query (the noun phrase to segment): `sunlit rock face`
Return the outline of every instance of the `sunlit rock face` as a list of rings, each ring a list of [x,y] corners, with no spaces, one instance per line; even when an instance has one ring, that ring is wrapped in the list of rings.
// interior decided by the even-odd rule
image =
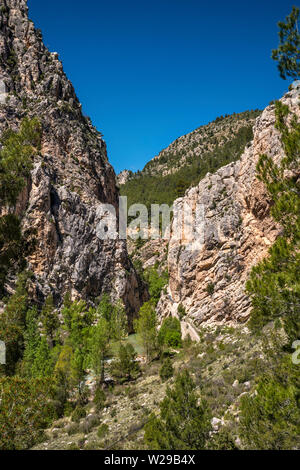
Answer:
[[[195,187],[187,191],[184,197],[175,201],[175,208],[180,209],[187,203],[192,209],[199,205],[203,208],[204,220],[194,248],[190,250],[190,240],[178,237],[178,231],[173,224],[168,256],[170,280],[167,292],[162,297],[158,306],[158,312],[161,317],[171,314],[176,315],[179,303],[184,306],[189,318],[197,325],[215,322],[245,322],[249,316],[251,307],[249,298],[245,292],[245,285],[251,268],[267,255],[268,250],[281,231],[270,216],[270,201],[263,184],[256,179],[256,165],[261,154],[268,154],[277,162],[284,155],[279,133],[275,128],[275,108],[272,104],[266,108],[254,125],[254,140],[245,150],[240,160],[222,168],[214,174],[209,174]],[[296,115],[300,116],[299,99],[299,84],[295,83],[293,89],[282,98],[282,102],[286,103]]]
[[[114,171],[108,161],[105,143],[101,135],[93,126],[89,118],[83,115],[80,104],[73,87],[65,74],[57,53],[50,53],[43,43],[41,33],[28,18],[27,3],[23,0],[1,0],[0,35],[0,132],[9,127],[17,130],[22,118],[37,116],[42,123],[42,149],[39,156],[35,158],[34,167],[27,188],[23,192],[15,210],[22,216],[23,232],[27,239],[34,241],[35,246],[28,258],[28,267],[35,275],[35,297],[41,300],[52,291],[58,304],[68,290],[74,298],[94,299],[105,291],[111,293],[113,298],[122,298],[130,315],[134,315],[145,297],[145,291],[128,258],[125,240],[101,240],[97,237],[96,228],[100,218],[98,208],[101,203],[109,203],[118,210],[118,191],[116,187]]]

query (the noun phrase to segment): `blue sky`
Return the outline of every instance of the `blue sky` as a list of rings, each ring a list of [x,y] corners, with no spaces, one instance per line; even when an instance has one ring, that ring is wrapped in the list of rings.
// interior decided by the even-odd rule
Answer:
[[[68,76],[74,85],[84,111],[103,134],[108,147],[109,159],[117,172],[125,168],[133,170],[142,169],[146,163],[179,136],[189,132],[223,114],[264,107],[272,100],[280,97],[287,89],[289,82],[280,79],[275,64],[270,58],[272,49],[278,45],[277,22],[290,13],[294,1],[258,0],[227,1],[175,0],[28,0],[30,17],[43,32],[44,40],[50,50],[58,52]]]

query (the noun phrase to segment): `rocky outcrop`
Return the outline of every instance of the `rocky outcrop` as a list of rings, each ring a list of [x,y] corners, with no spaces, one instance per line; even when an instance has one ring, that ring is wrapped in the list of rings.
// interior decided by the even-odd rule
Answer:
[[[126,184],[130,179],[132,175],[132,172],[128,170],[124,170],[118,174],[117,177],[117,184],[120,186]]]
[[[161,317],[170,314],[176,315],[179,303],[183,305],[187,313],[187,318],[197,326],[203,323],[220,322],[244,322],[248,319],[251,307],[249,298],[245,292],[245,284],[251,268],[267,255],[268,250],[281,231],[270,216],[270,201],[263,184],[256,179],[256,166],[259,156],[264,153],[270,155],[275,160],[282,158],[283,154],[279,133],[275,128],[275,108],[272,104],[264,110],[254,126],[254,140],[239,160],[220,169],[214,174],[209,174],[195,187],[187,191],[184,197],[175,201],[175,207],[179,210],[187,203],[193,210],[197,205],[202,207],[204,217],[202,225],[193,245],[190,245],[191,239],[187,238],[179,239],[178,232],[173,223],[168,255],[168,261],[170,280],[167,294],[163,295],[158,306],[158,311]],[[299,116],[299,84],[296,84],[293,90],[285,95],[282,100]]]
[[[105,291],[112,293],[112,297],[122,298],[129,312],[133,313],[138,310],[144,295],[144,290],[127,256],[126,242],[117,240],[100,240],[96,234],[96,227],[101,218],[99,207],[102,203],[109,203],[118,209],[118,192],[115,182],[115,174],[107,159],[106,146],[101,135],[92,125],[90,119],[84,116],[71,82],[67,79],[57,53],[50,53],[43,43],[41,33],[28,18],[27,4],[26,0],[0,0],[0,73],[1,91],[0,114],[0,132],[9,127],[17,129],[24,116],[37,116],[42,123],[42,148],[39,156],[35,158],[34,166],[28,186],[21,196],[16,210],[22,217],[23,231],[27,239],[34,241],[35,247],[28,259],[28,266],[36,276],[35,295],[42,300],[51,291],[59,304],[65,292],[71,291],[73,298],[79,297],[92,300]]]

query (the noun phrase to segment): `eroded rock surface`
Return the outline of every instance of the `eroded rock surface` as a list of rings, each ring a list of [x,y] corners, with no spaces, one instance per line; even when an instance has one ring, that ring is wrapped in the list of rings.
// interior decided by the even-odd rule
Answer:
[[[268,250],[280,232],[270,215],[270,201],[263,184],[256,179],[256,166],[259,156],[264,153],[270,155],[276,160],[282,158],[283,154],[279,133],[275,128],[275,108],[273,104],[264,110],[254,126],[254,140],[246,149],[240,160],[222,168],[214,174],[209,174],[195,187],[187,191],[184,197],[175,201],[175,206],[180,210],[186,202],[194,210],[197,204],[203,206],[205,221],[202,228],[204,235],[202,244],[199,233],[195,249],[189,249],[190,240],[186,239],[179,240],[173,223],[168,255],[168,262],[170,278],[168,292],[162,296],[158,306],[158,311],[161,317],[171,314],[176,315],[179,303],[184,306],[188,317],[195,324],[218,322],[244,322],[248,319],[251,307],[249,298],[245,292],[245,284],[251,268],[267,255]],[[299,83],[293,90],[285,95],[282,100],[299,116]]]
[[[36,277],[36,297],[42,299],[52,291],[59,303],[66,291],[71,291],[74,298],[78,297],[93,299],[105,291],[111,292],[113,297],[121,297],[130,313],[137,311],[145,294],[143,288],[127,256],[126,243],[118,240],[101,241],[96,234],[96,227],[100,219],[99,210],[100,203],[108,203],[118,209],[118,193],[115,181],[115,174],[107,159],[106,146],[101,135],[93,126],[89,118],[84,116],[71,82],[67,79],[57,53],[50,53],[43,43],[41,33],[28,18],[26,0],[1,0],[0,33],[0,76],[2,101],[0,105],[0,132],[9,127],[17,129],[24,116],[39,117],[43,128],[41,153],[35,160],[30,182],[20,197],[16,210],[22,216],[23,230],[27,238],[35,241],[35,247],[28,259],[28,265]]]

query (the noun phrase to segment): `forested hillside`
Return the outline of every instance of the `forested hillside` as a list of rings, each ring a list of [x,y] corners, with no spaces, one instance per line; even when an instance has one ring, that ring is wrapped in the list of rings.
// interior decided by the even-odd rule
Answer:
[[[253,138],[252,129],[256,119],[260,114],[260,110],[255,110],[218,118],[210,124],[200,127],[191,133],[179,138],[146,165],[142,172],[128,174],[126,183],[120,186],[121,195],[128,196],[128,204],[141,203],[148,207],[155,203],[171,205],[175,199],[182,196],[189,187],[197,185],[201,179],[209,172],[213,173],[221,167],[238,159],[241,155],[245,147]]]

